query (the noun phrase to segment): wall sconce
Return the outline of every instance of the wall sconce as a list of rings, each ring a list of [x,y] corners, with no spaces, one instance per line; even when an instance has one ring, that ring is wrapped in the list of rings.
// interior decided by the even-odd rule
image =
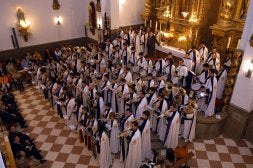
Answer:
[[[56,16],[54,19],[54,20],[57,25],[61,25],[63,21],[63,18],[60,16]]]
[[[18,17],[17,29],[21,36],[23,36],[25,42],[29,41],[28,40],[28,36],[32,34],[29,32],[31,24],[31,22],[30,21],[25,19],[24,12],[23,12],[21,7],[18,7],[17,10],[17,19]]]
[[[251,78],[253,70],[252,71],[253,68],[249,69],[251,68],[249,68],[245,75],[247,78]],[[253,58],[251,61],[251,67],[253,67]]]
[[[102,29],[102,18],[98,17],[97,20],[97,25],[98,29]]]
[[[182,15],[185,20],[187,16],[188,16],[189,12],[183,11],[185,12],[181,12]]]

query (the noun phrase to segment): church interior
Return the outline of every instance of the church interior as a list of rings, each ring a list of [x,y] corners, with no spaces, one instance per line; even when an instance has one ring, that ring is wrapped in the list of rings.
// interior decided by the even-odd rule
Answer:
[[[253,168],[253,14],[253,0],[49,0],[38,1],[24,0],[0,0],[0,145],[0,168],[124,168],[162,168],[166,167],[233,168]]]

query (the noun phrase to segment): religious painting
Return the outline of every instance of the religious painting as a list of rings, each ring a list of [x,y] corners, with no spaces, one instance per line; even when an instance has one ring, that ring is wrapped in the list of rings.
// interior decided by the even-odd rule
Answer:
[[[90,30],[93,35],[95,35],[96,23],[96,9],[95,4],[94,2],[90,2],[89,7],[89,24]]]
[[[53,10],[59,10],[60,8],[60,4],[58,0],[53,0]]]

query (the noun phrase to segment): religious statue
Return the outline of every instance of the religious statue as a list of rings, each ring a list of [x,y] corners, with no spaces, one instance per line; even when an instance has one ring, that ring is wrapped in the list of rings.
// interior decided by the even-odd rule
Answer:
[[[97,0],[96,9],[97,12],[101,12],[101,5],[100,0]]]
[[[24,22],[25,18],[24,13],[21,8],[18,8],[17,13],[18,22],[20,22],[22,19]]]
[[[53,0],[53,10],[59,10],[60,8],[60,4],[58,0]]]
[[[247,15],[248,8],[249,6],[250,0],[243,0],[242,5],[241,11],[240,14],[240,19],[241,19],[245,20]]]

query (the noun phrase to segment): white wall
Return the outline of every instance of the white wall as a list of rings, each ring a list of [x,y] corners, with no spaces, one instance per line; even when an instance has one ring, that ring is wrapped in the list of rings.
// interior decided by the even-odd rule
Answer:
[[[124,26],[140,24],[144,23],[142,19],[141,18],[141,14],[142,14],[144,10],[145,0],[119,0],[119,24],[120,26]]]
[[[85,14],[85,10],[87,10],[87,6],[84,5],[87,0],[60,0],[61,7],[60,10],[52,10],[52,0],[0,0],[0,23],[1,21],[0,30],[0,50],[7,50],[13,48],[10,36],[11,36],[11,27],[16,27],[17,20],[16,15],[16,7],[22,7],[26,19],[31,20],[31,32],[32,34],[29,38],[28,42],[24,42],[23,37],[17,35],[20,47],[28,46],[57,41],[70,39],[82,37],[84,36]],[[63,16],[63,24],[59,26],[54,23],[54,17],[58,15]]]
[[[238,76],[236,82],[231,100],[231,103],[235,105],[244,109],[249,112],[253,110],[253,74],[251,78],[249,78],[245,77],[245,75],[248,70],[249,69],[253,70],[253,63],[250,62],[253,58],[253,48],[249,44],[249,39],[253,33],[253,1],[251,1],[247,16],[245,25],[242,36],[240,47],[240,49],[244,50],[244,53],[242,62]]]

